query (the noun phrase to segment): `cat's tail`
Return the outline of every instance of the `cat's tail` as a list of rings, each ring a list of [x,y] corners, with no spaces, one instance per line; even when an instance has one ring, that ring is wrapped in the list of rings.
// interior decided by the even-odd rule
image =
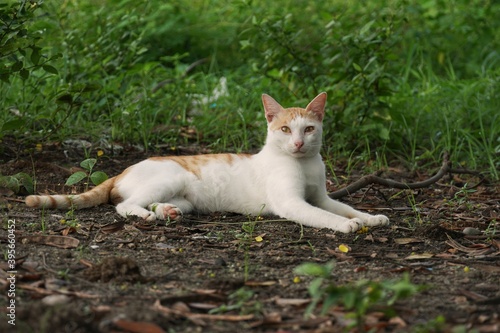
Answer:
[[[73,195],[31,195],[25,198],[25,202],[27,206],[35,208],[66,209],[81,209],[96,206],[110,201],[111,190],[113,189],[116,176],[107,180],[90,190],[81,194]]]

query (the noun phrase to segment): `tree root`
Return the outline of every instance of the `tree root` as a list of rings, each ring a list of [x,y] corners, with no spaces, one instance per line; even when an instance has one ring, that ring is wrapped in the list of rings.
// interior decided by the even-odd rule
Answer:
[[[330,193],[329,197],[333,199],[338,199],[349,195],[371,184],[376,184],[391,188],[404,189],[415,189],[428,187],[438,181],[446,174],[452,171],[459,173],[457,170],[452,170],[448,152],[445,152],[443,158],[443,162],[441,167],[437,173],[432,177],[424,181],[412,183],[405,183],[379,177],[380,171],[378,171],[373,174],[365,176],[346,187],[340,190]]]

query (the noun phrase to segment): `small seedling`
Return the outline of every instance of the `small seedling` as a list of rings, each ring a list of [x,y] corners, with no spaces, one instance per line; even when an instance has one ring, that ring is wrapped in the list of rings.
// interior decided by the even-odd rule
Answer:
[[[497,220],[495,219],[493,219],[488,225],[488,226],[485,231],[485,235],[487,236],[489,241],[491,241],[495,236],[498,232],[497,228],[498,224]]]
[[[60,223],[68,227],[69,229],[78,230],[80,227],[81,226],[77,218],[76,218],[74,213],[75,209],[72,205],[71,208],[67,213],[66,211],[66,218],[61,220]]]
[[[57,275],[58,275],[60,279],[65,280],[69,280],[69,269],[67,269],[63,270],[57,271]]]
[[[468,183],[465,183],[463,187],[457,192],[455,194],[452,200],[449,200],[455,202],[456,202],[458,206],[460,206],[465,205],[469,211],[473,209],[471,202],[470,204],[470,195],[477,191],[474,189],[472,189],[468,187]]]
[[[262,312],[262,304],[258,301],[251,301],[255,293],[250,289],[246,287],[242,287],[229,295],[229,304],[225,304],[213,309],[209,311],[210,314],[214,314],[225,313],[231,311],[238,311],[241,315],[248,314],[256,314]]]
[[[305,315],[308,316],[312,315],[318,304],[322,301],[322,314],[326,314],[331,307],[339,304],[343,305],[346,310],[352,311],[349,315],[354,318],[353,327],[357,327],[360,332],[364,331],[365,317],[369,310],[376,305],[386,305],[389,311],[396,301],[412,296],[422,289],[422,287],[411,283],[407,274],[400,280],[388,280],[380,282],[372,281],[364,279],[345,285],[338,285],[332,281],[332,271],[335,265],[331,262],[323,265],[315,263],[305,263],[299,266],[295,269],[295,273],[299,275],[305,275],[313,278],[307,290],[311,296],[312,300],[307,309]]]
[[[65,185],[70,186],[75,184],[81,181],[86,178],[87,179],[86,186],[86,190],[90,181],[95,185],[98,185],[108,179],[107,174],[101,171],[92,171],[98,159],[92,158],[88,158],[81,162],[80,165],[86,172],[82,171],[78,171],[71,175],[66,181]]]

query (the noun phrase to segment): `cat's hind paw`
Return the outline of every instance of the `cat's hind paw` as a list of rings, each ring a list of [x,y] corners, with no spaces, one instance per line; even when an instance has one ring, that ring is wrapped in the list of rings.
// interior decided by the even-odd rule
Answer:
[[[148,209],[152,211],[155,215],[157,219],[161,220],[176,221],[180,221],[182,218],[182,211],[176,206],[171,204],[165,203],[153,203],[148,206]]]

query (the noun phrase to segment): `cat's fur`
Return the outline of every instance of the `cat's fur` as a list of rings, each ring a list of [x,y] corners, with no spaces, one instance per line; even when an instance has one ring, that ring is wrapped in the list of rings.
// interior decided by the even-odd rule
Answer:
[[[346,233],[355,231],[364,226],[386,225],[390,222],[385,215],[371,215],[361,212],[328,197],[325,185],[325,169],[320,153],[322,138],[322,124],[327,93],[321,93],[304,108],[284,108],[268,95],[262,96],[268,127],[267,140],[262,150],[256,155],[232,154],[158,157],[150,158],[128,168],[121,174],[80,195],[27,196],[26,203],[29,207],[67,209],[72,207],[80,209],[110,202],[116,205],[117,212],[122,216],[137,215],[147,220],[164,219],[180,220],[182,213],[224,211],[255,215],[264,214],[274,214],[307,226],[331,229]]]

